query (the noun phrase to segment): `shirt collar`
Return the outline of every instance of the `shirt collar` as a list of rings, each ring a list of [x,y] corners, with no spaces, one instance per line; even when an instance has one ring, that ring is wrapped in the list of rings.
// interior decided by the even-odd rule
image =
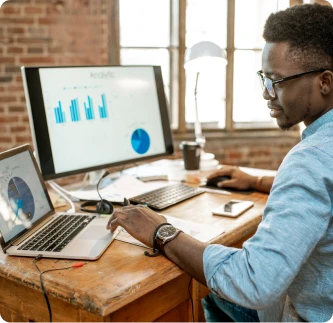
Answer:
[[[319,128],[320,128],[328,123],[329,123],[333,122],[333,109],[330,110],[322,116],[309,125],[303,132],[302,135],[302,140],[303,140],[308,137],[317,132]]]

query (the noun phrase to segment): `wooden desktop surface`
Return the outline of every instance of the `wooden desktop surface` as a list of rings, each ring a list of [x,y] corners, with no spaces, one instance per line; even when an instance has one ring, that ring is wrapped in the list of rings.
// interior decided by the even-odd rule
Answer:
[[[49,297],[53,315],[53,321],[166,321],[192,321],[192,310],[189,294],[189,283],[194,303],[194,321],[202,320],[202,310],[200,304],[200,298],[208,291],[192,279],[181,269],[163,256],[152,258],[143,255],[145,248],[118,241],[114,241],[98,261],[89,261],[81,268],[50,272],[43,275],[44,284]],[[219,243],[229,246],[240,246],[242,242],[254,233],[261,219],[268,195],[255,192],[250,195],[235,194],[227,195],[205,193],[168,208],[161,213],[201,223],[210,224],[224,228],[225,232],[212,242]],[[46,304],[41,291],[39,274],[33,263],[33,258],[8,256],[0,252],[0,315],[7,321],[48,321],[49,317]],[[211,210],[232,198],[254,201],[254,207],[237,218],[230,218],[211,215]],[[42,259],[37,263],[41,270],[45,270],[70,266],[78,261],[50,259]]]

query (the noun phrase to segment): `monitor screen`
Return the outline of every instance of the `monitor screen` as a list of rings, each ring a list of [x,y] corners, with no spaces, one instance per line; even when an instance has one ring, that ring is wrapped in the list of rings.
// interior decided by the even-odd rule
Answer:
[[[80,66],[76,67],[21,67],[29,117],[36,157],[45,180],[86,172],[171,154],[173,153],[173,145],[161,70],[160,66]]]

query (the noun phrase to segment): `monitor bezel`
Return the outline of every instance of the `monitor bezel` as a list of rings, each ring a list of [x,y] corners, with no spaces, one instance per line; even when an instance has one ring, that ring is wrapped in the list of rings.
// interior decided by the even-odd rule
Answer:
[[[27,108],[34,147],[36,151],[36,158],[40,168],[44,180],[50,180],[108,168],[121,165],[130,164],[160,157],[172,155],[174,152],[173,142],[169,119],[167,104],[162,76],[161,66],[145,65],[92,65],[86,66],[82,65],[80,66],[40,66],[28,67],[22,66],[21,68],[24,85]],[[138,156],[138,158],[129,159],[124,161],[115,162],[77,169],[72,171],[62,172],[56,173],[54,165],[48,126],[47,123],[39,71],[40,69],[61,68],[104,68],[102,67],[121,68],[128,68],[149,67],[153,69],[154,73],[160,112],[165,148],[163,153],[146,156]]]

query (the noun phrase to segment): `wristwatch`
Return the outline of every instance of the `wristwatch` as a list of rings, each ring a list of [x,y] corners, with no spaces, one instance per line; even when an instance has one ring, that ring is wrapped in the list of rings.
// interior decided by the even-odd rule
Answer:
[[[164,249],[165,244],[170,241],[176,238],[179,233],[181,232],[183,232],[170,224],[166,224],[158,229],[158,230],[155,237],[156,245],[158,249],[161,253],[165,254]]]

